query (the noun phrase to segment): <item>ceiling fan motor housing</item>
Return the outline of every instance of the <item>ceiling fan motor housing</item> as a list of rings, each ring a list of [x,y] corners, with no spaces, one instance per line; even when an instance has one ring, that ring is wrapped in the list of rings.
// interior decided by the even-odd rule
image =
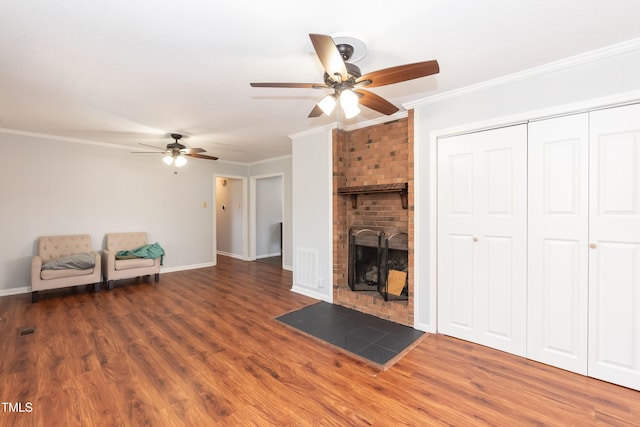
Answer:
[[[171,137],[176,141],[167,145],[167,150],[171,150],[174,154],[177,153],[179,154],[179,151],[186,148],[187,147],[183,145],[178,142],[183,136],[180,134],[175,133],[171,133]]]
[[[337,44],[336,46],[342,57],[345,62],[349,61],[349,60],[353,54],[354,50],[353,46],[348,44]]]
[[[361,71],[359,67],[354,64],[350,63],[345,63],[346,68],[348,76],[347,82],[353,82],[361,76]],[[335,87],[337,83],[335,77],[336,76],[331,76],[325,72],[324,77],[325,84],[330,87]]]

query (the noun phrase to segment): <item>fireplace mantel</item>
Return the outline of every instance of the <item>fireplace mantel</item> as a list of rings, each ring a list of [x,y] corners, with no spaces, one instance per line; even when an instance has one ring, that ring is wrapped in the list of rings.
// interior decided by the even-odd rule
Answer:
[[[373,185],[342,187],[338,188],[337,191],[339,195],[346,195],[350,196],[352,204],[352,208],[357,209],[357,199],[358,195],[363,195],[383,193],[399,193],[401,197],[402,209],[408,209],[408,183],[404,183],[381,184]]]

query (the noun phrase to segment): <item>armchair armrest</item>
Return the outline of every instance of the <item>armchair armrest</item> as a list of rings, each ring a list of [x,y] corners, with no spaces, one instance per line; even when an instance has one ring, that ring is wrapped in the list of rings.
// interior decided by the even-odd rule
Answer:
[[[102,265],[105,277],[107,276],[106,272],[110,272],[115,271],[115,257],[116,253],[115,251],[111,251],[107,249],[102,251]]]
[[[43,262],[42,258],[38,255],[36,255],[32,258],[31,269],[31,273],[32,285],[33,287],[33,283],[41,280],[41,275],[40,275],[42,268]]]

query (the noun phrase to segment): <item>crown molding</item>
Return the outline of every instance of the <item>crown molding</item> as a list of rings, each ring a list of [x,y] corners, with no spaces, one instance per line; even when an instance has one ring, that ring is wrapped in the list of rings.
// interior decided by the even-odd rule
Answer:
[[[408,111],[399,111],[392,115],[386,116],[386,115],[378,118],[362,122],[355,123],[347,125],[343,125],[341,129],[347,131],[351,131],[364,128],[386,123],[394,121],[408,117]]]
[[[588,52],[563,59],[519,72],[465,87],[420,99],[403,104],[403,107],[408,110],[427,105],[458,97],[507,84],[524,80],[581,65],[587,64],[608,58],[640,50],[640,38],[637,38]]]
[[[341,126],[339,122],[334,122],[327,125],[311,129],[297,133],[288,135],[289,138],[293,140],[294,139],[306,136],[314,135],[322,131],[331,131],[335,128],[341,129]]]
[[[292,158],[292,154],[288,154],[288,155],[279,156],[258,161],[247,163],[248,166],[252,166],[256,165],[273,161],[282,160]]]
[[[15,129],[1,128],[0,126],[0,133],[4,133],[38,138],[47,139],[64,142],[78,143],[88,145],[100,146],[125,150],[129,150],[132,148],[130,147],[114,144],[93,141],[84,139],[65,137],[29,131],[24,131]]]

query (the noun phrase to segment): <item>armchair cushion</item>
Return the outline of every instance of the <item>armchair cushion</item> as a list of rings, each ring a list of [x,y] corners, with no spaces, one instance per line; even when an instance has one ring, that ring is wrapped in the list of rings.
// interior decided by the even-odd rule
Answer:
[[[88,275],[93,273],[93,269],[60,269],[54,270],[43,270],[39,273],[42,280],[46,280],[63,278],[67,278]]]
[[[145,267],[152,267],[154,264],[154,259],[143,258],[139,258],[119,260],[118,261],[117,257],[114,265],[116,270],[122,270],[138,268]]]
[[[80,254],[74,254],[61,257],[43,264],[42,269],[45,270],[58,270],[71,269],[84,270],[93,268],[95,265],[95,259],[92,253],[82,253]]]

